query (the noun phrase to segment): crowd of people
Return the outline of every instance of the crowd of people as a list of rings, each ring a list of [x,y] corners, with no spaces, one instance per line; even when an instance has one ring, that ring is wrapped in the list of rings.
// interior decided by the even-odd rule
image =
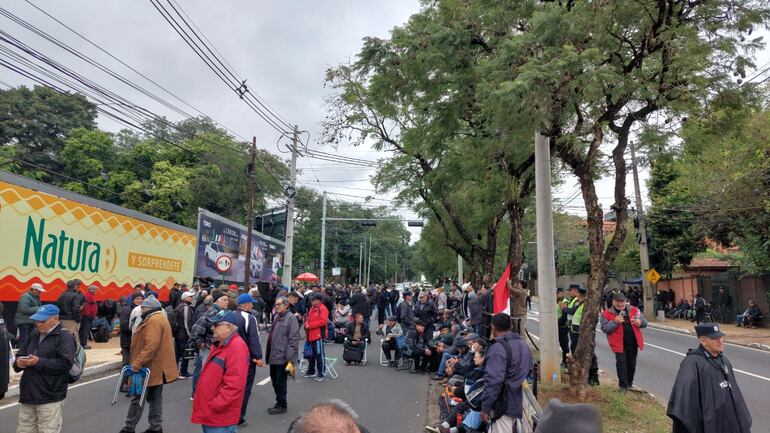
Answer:
[[[322,383],[328,376],[324,344],[341,343],[345,362],[364,364],[367,345],[373,344],[369,324],[379,338],[382,365],[414,374],[427,373],[444,389],[438,400],[440,422],[425,427],[428,432],[510,432],[522,414],[522,383],[533,378],[533,358],[523,334],[530,296],[525,282],[508,283],[512,314],[492,314],[493,290],[483,282],[477,290],[471,283],[451,284],[448,289],[419,284],[411,287],[338,285],[281,287],[273,284],[263,293],[256,286],[246,289],[233,285],[211,286],[175,284],[163,303],[151,285],[137,284],[131,294],[117,301],[96,301],[97,288],[73,279],[55,303],[42,305],[39,296],[47,289],[34,283],[18,302],[16,354],[7,342],[12,340],[0,321],[0,358],[11,359],[14,371],[21,372],[18,433],[60,432],[67,387],[78,379],[89,341],[101,321],[117,328],[124,367],[122,390],[130,399],[122,433],[134,433],[147,405],[149,428],[144,433],[163,432],[163,386],[178,380],[191,379],[192,423],[201,425],[203,433],[231,432],[248,423],[247,410],[257,368],[268,367],[276,401],[267,414],[278,415],[287,412],[287,379],[295,373]],[[614,291],[602,306],[600,325],[615,356],[618,384],[621,392],[633,388],[638,352],[644,348],[643,329],[648,325],[642,310],[624,292]],[[699,355],[726,373],[718,386],[732,390],[735,423],[751,423],[728,361],[721,353],[721,332],[715,324],[700,324],[696,327],[701,345],[687,356],[676,382],[686,386],[703,378],[686,374],[684,364],[703,369]],[[557,320],[564,363],[577,347],[586,300],[586,288],[574,283],[565,291],[557,289]],[[325,402],[293,422],[290,431],[302,432],[308,422],[323,413],[338,418],[353,431],[364,431],[353,412],[342,402]],[[678,426],[688,425],[686,399],[674,391],[668,412]],[[599,385],[598,370],[594,353],[588,376],[589,385]],[[751,322],[753,301],[744,316]],[[264,352],[259,333],[267,333]],[[144,389],[136,392],[139,381]]]

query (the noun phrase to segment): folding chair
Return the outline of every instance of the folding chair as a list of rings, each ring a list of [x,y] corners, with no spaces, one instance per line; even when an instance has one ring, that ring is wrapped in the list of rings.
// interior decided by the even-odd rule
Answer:
[[[149,381],[150,375],[150,368],[143,368],[139,371],[143,376],[143,381],[140,395],[139,404],[140,408],[143,404],[145,399]],[[127,375],[131,375],[131,366],[126,364],[121,370],[115,392],[111,404],[114,405],[117,403],[117,399],[123,379]]]
[[[334,357],[325,357],[324,360],[325,368],[327,372],[331,377],[333,379],[337,379],[339,375],[338,374],[335,368],[335,365],[338,360],[338,358]]]

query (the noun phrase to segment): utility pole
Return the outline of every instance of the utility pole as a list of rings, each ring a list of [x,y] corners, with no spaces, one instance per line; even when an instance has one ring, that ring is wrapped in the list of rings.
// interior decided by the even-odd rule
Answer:
[[[366,286],[368,289],[370,282],[371,262],[371,234],[369,235],[368,256],[367,272],[366,279]]]
[[[325,247],[326,225],[326,213],[327,197],[327,193],[325,190],[323,193],[322,217],[321,248],[320,255],[321,253],[320,262],[320,284],[323,288],[324,282],[325,256]]]
[[[362,274],[363,254],[363,242],[360,242],[359,258],[358,279],[358,286],[361,286],[362,280]]]
[[[247,224],[247,241],[244,266],[244,288],[247,292],[249,291],[251,254],[253,231],[253,222],[254,218],[253,214],[254,198],[254,172],[256,160],[256,137],[253,137],[251,150],[250,151],[250,163],[248,167],[249,197],[248,195],[248,209],[247,213],[248,217]]]
[[[398,281],[398,253],[395,254],[394,263],[394,283],[395,285]]]
[[[293,248],[294,226],[295,201],[296,185],[296,170],[299,139],[298,125],[294,125],[294,130],[291,149],[292,153],[290,168],[290,189],[287,202],[287,220],[286,225],[285,248],[282,281],[283,285],[290,288],[293,275]]]
[[[541,377],[560,383],[560,358],[558,351],[557,321],[555,316],[556,294],[556,284],[554,250],[554,243],[551,184],[550,143],[549,138],[536,131],[535,136],[536,211],[538,275],[538,290],[540,297],[540,319],[541,343],[540,347],[541,367]]]
[[[646,219],[641,196],[640,185],[638,175],[637,162],[634,143],[632,139],[629,143],[631,153],[633,178],[635,193],[636,211],[639,224],[640,248],[640,262],[642,274],[643,294],[644,311],[648,318],[652,318],[656,321],[657,312],[653,311],[653,288],[651,282],[645,277],[650,268],[646,226]]]
[[[463,283],[463,260],[462,258],[458,253],[457,258],[458,273],[457,282],[458,286],[462,285]]]

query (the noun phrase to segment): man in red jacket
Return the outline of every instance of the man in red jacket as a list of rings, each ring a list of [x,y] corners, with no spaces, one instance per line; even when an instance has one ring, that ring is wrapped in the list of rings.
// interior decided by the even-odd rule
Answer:
[[[81,317],[79,333],[80,344],[85,349],[91,349],[91,347],[88,343],[90,333],[92,325],[97,314],[98,307],[95,296],[98,288],[94,285],[90,285],[87,290],[83,295],[84,299],[81,312]]]
[[[601,329],[607,336],[609,345],[616,357],[616,368],[620,390],[623,392],[632,387],[636,366],[638,351],[643,349],[643,337],[640,329],[647,327],[647,322],[638,307],[625,305],[626,298],[621,291],[613,295],[612,307],[603,311],[600,318]]]
[[[193,401],[191,423],[201,424],[203,433],[228,433],[235,432],[240,418],[249,360],[249,349],[238,333],[236,313],[228,311],[220,311],[211,320],[215,343],[211,346],[210,353],[201,373]]]
[[[304,377],[310,377],[317,376],[315,380],[319,382],[325,379],[324,351],[323,340],[328,321],[328,310],[321,302],[321,295],[316,292],[311,295],[311,306],[307,314],[307,318],[305,322],[306,337],[307,341],[312,347],[312,358],[308,360],[309,365]]]

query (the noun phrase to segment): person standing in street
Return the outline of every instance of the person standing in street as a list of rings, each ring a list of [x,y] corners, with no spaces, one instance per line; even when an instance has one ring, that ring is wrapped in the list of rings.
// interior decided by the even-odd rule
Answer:
[[[210,309],[193,324],[188,345],[196,348],[198,352],[195,359],[192,384],[192,393],[191,400],[194,396],[200,374],[209,354],[209,349],[213,341],[213,335],[211,331],[211,319],[220,311],[227,310],[229,303],[228,297],[223,294],[218,293]]]
[[[557,288],[557,306],[556,311],[558,330],[558,337],[562,355],[562,366],[567,367],[567,356],[570,352],[569,347],[569,329],[567,326],[567,315],[565,311],[570,300],[564,296],[564,292],[563,288]]]
[[[188,345],[189,340],[193,323],[193,310],[191,305],[194,295],[192,292],[183,292],[180,296],[179,302],[175,309],[176,327],[176,331],[174,336],[175,352],[175,357],[180,370],[180,379],[186,379],[190,377],[189,368],[189,359],[185,358],[184,353]]]
[[[579,342],[580,330],[585,305],[586,293],[586,289],[580,286],[577,290],[577,297],[575,302],[572,307],[567,308],[567,312],[572,313],[572,317],[570,327],[570,349],[573,355]],[[598,362],[595,353],[592,353],[592,359],[589,369],[588,380],[588,384],[592,386],[599,386],[598,367]]]
[[[79,335],[79,326],[81,315],[82,298],[79,289],[82,282],[78,279],[66,281],[67,288],[58,298],[56,303],[60,313],[60,322],[62,327],[77,336]]]
[[[287,408],[287,382],[288,374],[286,369],[289,362],[295,362],[298,358],[298,344],[300,337],[298,320],[293,315],[288,313],[288,302],[286,298],[278,297],[274,305],[275,311],[271,328],[267,339],[265,356],[269,365],[271,382],[276,396],[276,404],[267,410],[270,415],[286,413]]]
[[[414,307],[414,312],[415,318],[423,321],[425,325],[425,334],[432,338],[434,330],[434,323],[438,317],[438,312],[433,302],[429,300],[425,291],[423,291],[418,296],[418,301]]]
[[[27,292],[22,295],[19,299],[15,316],[15,321],[18,331],[18,340],[16,346],[18,348],[24,346],[28,337],[35,328],[35,321],[30,318],[37,310],[41,305],[40,296],[45,290],[42,285],[38,283],[34,283]]]
[[[600,328],[607,335],[608,343],[616,358],[616,370],[620,389],[623,393],[633,386],[638,351],[643,350],[643,337],[641,329],[647,327],[647,321],[637,307],[625,305],[626,298],[622,291],[614,294],[612,298],[613,306],[603,311],[600,317]]]
[[[515,422],[522,417],[523,406],[522,395],[522,386],[533,364],[532,355],[527,344],[519,334],[511,332],[512,325],[510,316],[504,313],[498,313],[493,316],[491,322],[492,332],[495,342],[488,348],[485,369],[485,380],[481,400],[481,418],[487,424],[491,424],[490,433],[509,433],[515,431]]]
[[[680,365],[667,407],[667,415],[673,420],[673,433],[750,433],[752,422],[751,416],[735,377],[732,365],[723,353],[724,349],[723,335],[717,323],[703,323],[695,327],[699,345],[696,349],[690,349]]]
[[[326,329],[328,320],[328,312],[324,304],[322,304],[320,294],[316,293],[311,296],[311,306],[307,314],[307,319],[305,323],[306,337],[307,341],[312,347],[312,357],[308,361],[308,367],[304,377],[311,377],[316,376],[316,381],[323,381],[325,377],[324,333]]]
[[[13,354],[10,344],[10,337],[3,316],[3,303],[0,302],[0,400],[3,399],[7,391],[10,377],[9,371],[10,369],[9,362]]]
[[[76,336],[62,328],[59,318],[60,310],[56,305],[45,305],[38,308],[37,312],[29,318],[35,322],[36,329],[31,333],[24,346],[20,347],[14,362],[13,367],[16,372],[22,372],[19,388],[19,400],[20,406],[17,433],[60,433],[62,426],[63,403],[66,397],[69,383],[69,372],[72,367],[77,349]]]
[[[517,328],[518,332],[521,336],[526,336],[527,305],[526,302],[528,294],[526,281],[518,280],[515,285],[512,285],[509,279],[507,284],[511,297],[511,315]]]
[[[404,332],[414,328],[415,318],[414,309],[412,303],[413,298],[411,292],[405,291],[403,294],[403,301],[398,306],[396,310],[396,317]]]
[[[191,419],[192,423],[201,425],[203,433],[234,433],[242,418],[245,386],[249,361],[249,349],[238,333],[238,313],[229,311],[220,311],[211,320],[214,339],[209,356],[210,361],[206,363],[202,370],[194,398]]]
[[[162,395],[163,385],[178,380],[179,374],[175,360],[173,337],[171,327],[159,301],[152,294],[141,303],[142,320],[132,336],[130,355],[131,372],[136,373],[147,367],[150,371],[150,375],[147,381],[146,400],[149,406],[149,420],[150,428],[143,433],[162,433]],[[134,395],[131,399],[125,426],[119,433],[133,433],[142,415],[144,407],[139,405],[140,396]]]
[[[241,294],[237,299],[237,313],[235,314],[237,330],[240,337],[246,344],[248,351],[248,362],[247,377],[244,386],[243,398],[238,426],[244,426],[248,424],[245,415],[248,405],[256,372],[256,367],[263,367],[262,350],[259,338],[258,324],[256,319],[252,313],[253,307],[253,297],[249,294]]]
[[[130,297],[130,302],[122,307],[119,315],[120,343],[122,366],[128,365],[130,362],[130,353],[132,330],[130,319],[131,314],[134,308],[139,307],[144,300],[144,298],[141,292],[136,292]],[[128,392],[128,384],[129,380],[128,376],[125,376],[121,388],[121,392]]]
[[[79,333],[80,345],[85,349],[91,349],[91,347],[88,343],[92,326],[97,313],[98,307],[95,296],[98,288],[94,285],[90,285],[87,290],[83,295],[83,303],[81,313],[81,317]]]

